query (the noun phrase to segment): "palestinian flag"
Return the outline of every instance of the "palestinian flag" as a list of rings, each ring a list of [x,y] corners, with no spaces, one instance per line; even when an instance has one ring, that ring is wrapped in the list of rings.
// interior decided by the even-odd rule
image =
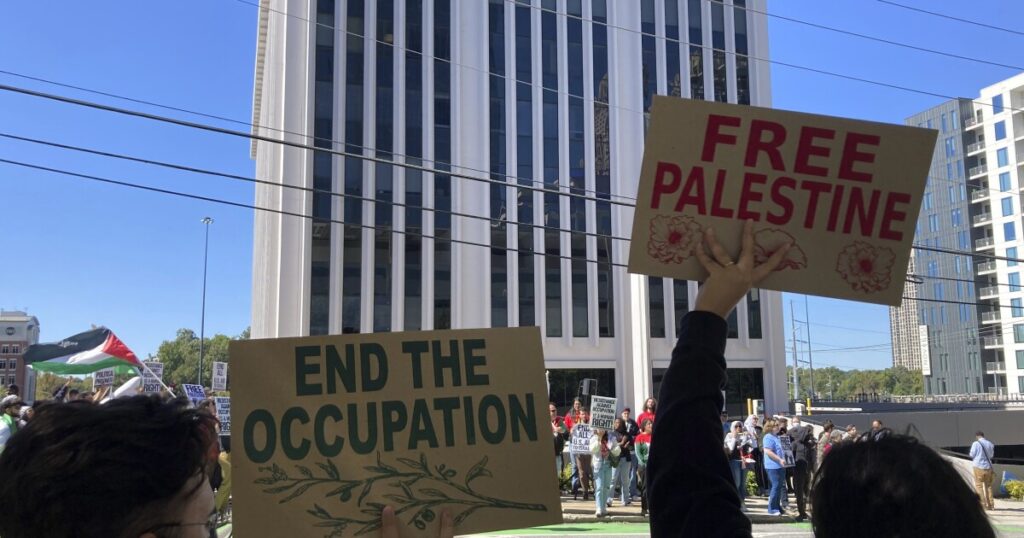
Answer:
[[[50,372],[61,375],[76,374],[87,374],[107,368],[123,366],[143,367],[134,353],[107,328],[101,327],[69,337],[59,342],[33,345],[28,347],[23,357],[26,364],[36,370]]]

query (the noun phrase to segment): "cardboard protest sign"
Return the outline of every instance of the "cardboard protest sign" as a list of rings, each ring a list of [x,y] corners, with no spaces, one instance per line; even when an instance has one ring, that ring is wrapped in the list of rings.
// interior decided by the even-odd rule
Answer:
[[[570,451],[572,455],[590,454],[589,442],[592,435],[592,430],[590,425],[586,424],[576,424],[572,430],[570,440]]]
[[[404,537],[437,536],[442,510],[452,513],[458,535],[562,522],[556,477],[551,471],[551,446],[539,329],[527,328],[392,333],[237,341],[230,343],[233,418],[238,418],[239,428],[232,431],[234,530],[240,536],[278,536],[305,537],[377,535],[384,505],[395,507]]]
[[[787,435],[780,435],[779,439],[783,449],[784,467],[791,467],[795,466],[795,457],[792,446],[792,439]]]
[[[101,387],[112,386],[114,382],[115,372],[113,368],[109,368],[93,372],[93,385],[94,389]]]
[[[229,397],[215,397],[214,399],[217,416],[220,423],[220,435],[230,435],[231,431],[231,417],[230,413],[231,407]]]
[[[900,304],[917,217],[937,135],[933,130],[721,103],[655,96],[638,191],[629,260],[630,272],[687,280],[702,280],[708,276],[694,254],[702,242],[702,232],[710,227],[735,262],[744,220],[754,221],[755,260],[760,263],[787,242],[794,243],[783,262],[759,287],[891,305]]]
[[[227,362],[213,362],[212,382],[211,386],[212,390],[219,391],[227,390]]]
[[[590,424],[592,428],[611,429],[616,415],[615,408],[617,399],[597,396],[591,396],[590,419]]]
[[[143,393],[159,393],[162,389],[161,383],[164,365],[160,362],[152,361],[145,361],[144,363],[147,368],[142,370]]]
[[[202,401],[207,397],[204,389],[201,385],[191,384],[182,384],[183,389],[187,398],[195,405]]]

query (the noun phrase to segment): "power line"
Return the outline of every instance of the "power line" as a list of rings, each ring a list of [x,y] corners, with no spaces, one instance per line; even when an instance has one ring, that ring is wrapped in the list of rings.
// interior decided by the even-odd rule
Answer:
[[[732,5],[727,7],[732,7],[778,19],[806,26],[894,46],[956,59],[1021,71],[1024,71],[1024,67],[1001,63],[952,53],[869,35],[803,20],[751,8]],[[708,0],[709,2],[727,5],[719,0]]]
[[[0,69],[1,74],[103,96],[135,103],[241,125],[254,129],[262,129],[297,136],[319,142],[331,143],[331,147],[348,147],[374,153],[379,151],[374,147],[343,142],[323,137],[311,136],[306,133],[262,125],[228,117],[160,103],[153,101],[109,92],[11,71]],[[499,173],[444,161],[437,161],[417,156],[388,151],[391,156],[433,162],[435,166],[446,165],[458,170],[480,173],[503,178],[507,181],[514,180],[518,183],[527,182],[540,185],[548,185],[544,181],[522,178],[506,173]],[[598,196],[608,196],[635,201],[634,197],[579,187],[570,187],[575,190],[594,194]]]
[[[1018,35],[1024,36],[1024,32],[1008,28],[963,18],[927,10],[920,8],[899,3],[889,0],[877,0],[878,2],[938,17],[953,20],[964,23],[977,26],[1005,32]]]
[[[570,192],[574,188],[559,184],[560,189],[569,189],[570,193],[510,183],[502,181],[434,169],[423,166],[395,161],[383,158],[356,154],[341,150],[317,147],[283,139],[278,139],[250,133],[138,111],[12,86],[0,84],[0,90],[12,92],[94,109],[147,119],[155,121],[253,140],[284,145],[291,147],[369,161],[379,164],[395,166],[425,173],[429,173],[526,190],[627,207],[634,207],[633,204],[616,200],[591,197]]]
[[[844,330],[850,331],[870,333],[883,334],[890,334],[890,331],[880,331],[849,327],[832,325],[817,322],[813,322],[815,326],[825,327]],[[799,323],[808,323],[805,321],[797,319],[796,322]]]
[[[0,158],[0,163],[49,172],[92,181],[163,194],[221,204],[247,209],[274,213],[322,222],[362,228],[453,243],[481,247],[486,249],[527,254],[593,263],[614,267],[627,268],[626,264],[600,261],[557,254],[551,254],[546,252],[505,247],[496,247],[489,244],[444,237],[433,236],[420,233],[334,219],[321,218],[290,211],[276,209],[173,190],[160,188],[70,171],[34,164]]]
[[[263,207],[254,205],[184,192],[154,187],[39,165],[0,158],[0,162],[16,166],[44,171],[92,181],[163,194],[221,204],[258,211],[263,211],[323,222],[363,228],[460,244],[507,252],[513,252],[578,261],[627,269],[627,264],[608,262],[544,252],[506,247],[496,247],[488,244],[450,238],[433,236],[417,232],[380,227],[361,223],[347,222],[339,220],[314,217],[300,213]],[[993,306],[1003,308],[1013,308],[1009,305],[985,305],[981,303],[918,298],[904,296],[903,299],[927,302],[970,305]]]
[[[250,183],[290,189],[317,194],[322,194],[345,199],[351,199],[376,204],[381,204],[445,214],[457,217],[482,220],[494,223],[500,223],[563,233],[583,235],[612,240],[632,241],[628,238],[594,232],[579,231],[525,222],[509,221],[503,218],[491,217],[409,204],[395,201],[383,201],[358,195],[285,183],[283,179],[279,182],[172,163],[76,146],[0,132],[0,137],[67,150],[144,164],[158,166],[170,169],[236,180]]]

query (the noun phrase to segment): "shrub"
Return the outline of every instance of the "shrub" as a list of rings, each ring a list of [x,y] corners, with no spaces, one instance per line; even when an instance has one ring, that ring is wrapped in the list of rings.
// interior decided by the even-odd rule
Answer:
[[[1018,501],[1024,500],[1024,481],[1018,480],[1011,480],[1006,482],[1006,488],[1008,493],[1010,497]]]

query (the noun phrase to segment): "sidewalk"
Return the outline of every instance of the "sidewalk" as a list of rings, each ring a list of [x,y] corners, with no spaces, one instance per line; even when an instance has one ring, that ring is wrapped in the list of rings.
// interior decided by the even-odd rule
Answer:
[[[649,518],[640,516],[640,503],[638,499],[628,506],[622,506],[618,499],[613,500],[613,506],[608,509],[608,517],[598,518],[594,515],[596,508],[594,500],[582,501],[582,493],[579,500],[573,500],[572,496],[561,496],[564,522],[575,522],[581,523],[600,522],[641,523],[648,522]],[[996,509],[988,513],[992,522],[996,527],[1014,527],[1024,533],[1024,503],[1005,499],[995,499]],[[747,515],[753,524],[787,523],[795,522],[796,504],[794,496],[790,495],[787,516],[771,516],[767,514],[767,497],[754,497],[746,499]]]

